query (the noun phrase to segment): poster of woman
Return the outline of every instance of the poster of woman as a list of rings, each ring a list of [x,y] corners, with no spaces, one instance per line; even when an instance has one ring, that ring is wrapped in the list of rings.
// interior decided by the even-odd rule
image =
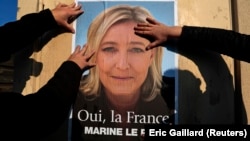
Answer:
[[[74,38],[72,48],[76,45],[81,45],[87,48],[87,52],[94,50],[95,54],[90,61],[95,62],[96,66],[83,75],[78,95],[72,111],[71,136],[71,141],[92,140],[98,141],[101,140],[117,141],[128,140],[132,141],[139,140],[144,136],[145,130],[145,125],[152,124],[175,124],[173,116],[175,109],[176,100],[174,98],[176,94],[175,89],[175,82],[177,75],[173,70],[177,66],[175,54],[164,47],[160,47],[147,51],[145,50],[146,46],[150,43],[150,39],[136,35],[133,29],[138,22],[147,22],[145,17],[152,17],[160,21],[169,25],[175,25],[175,17],[176,5],[175,1],[126,1],[122,0],[118,1],[110,1],[78,0],[77,3],[82,5],[85,12],[77,20],[75,24],[76,32]]]

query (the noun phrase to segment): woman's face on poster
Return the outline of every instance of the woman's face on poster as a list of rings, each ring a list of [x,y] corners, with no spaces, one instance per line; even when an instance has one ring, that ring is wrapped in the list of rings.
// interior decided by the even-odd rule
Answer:
[[[97,52],[97,58],[96,62],[99,69],[100,80],[104,87],[106,93],[119,96],[122,95],[128,95],[139,94],[140,88],[145,80],[147,76],[148,70],[152,62],[154,53],[153,52],[154,50],[145,51],[145,47],[149,44],[149,40],[141,37],[134,34],[134,29],[133,29],[136,24],[135,22],[124,22],[116,24],[111,26],[104,36],[100,44],[100,46]]]

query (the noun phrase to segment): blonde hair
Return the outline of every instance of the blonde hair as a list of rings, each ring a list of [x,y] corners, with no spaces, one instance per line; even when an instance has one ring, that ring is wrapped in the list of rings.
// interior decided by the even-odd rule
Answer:
[[[90,25],[87,36],[87,44],[89,47],[87,51],[94,50],[98,50],[101,41],[108,29],[113,25],[117,23],[125,22],[129,21],[140,22],[146,22],[146,17],[153,17],[148,10],[142,7],[138,6],[121,5],[117,5],[109,8],[105,10],[101,13],[94,19]],[[149,68],[148,74],[146,79],[142,86],[141,90],[142,98],[147,101],[154,99],[157,94],[160,94],[162,75],[161,67],[163,51],[161,47],[157,47],[155,52],[155,56],[151,65]],[[89,74],[86,78],[82,79],[80,87],[80,92],[90,99],[93,99],[98,96],[103,92],[103,87],[100,81],[99,76],[99,71],[97,67],[94,67],[89,70]],[[93,56],[90,61],[95,62],[96,60],[96,56]]]

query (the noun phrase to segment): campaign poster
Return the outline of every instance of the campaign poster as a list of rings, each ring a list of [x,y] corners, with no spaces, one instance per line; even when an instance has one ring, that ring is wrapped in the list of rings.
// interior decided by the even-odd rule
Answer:
[[[111,141],[134,140],[140,140],[145,135],[145,126],[151,124],[177,124],[175,119],[178,117],[177,112],[177,93],[176,88],[177,72],[175,72],[178,65],[176,54],[165,47],[158,47],[146,52],[145,48],[150,41],[148,38],[135,35],[133,27],[139,22],[145,21],[146,17],[149,16],[164,24],[171,26],[176,25],[176,1],[172,0],[136,0],[132,1],[118,0],[107,0],[103,1],[99,0],[76,0],[77,4],[81,4],[83,8],[84,12],[74,23],[76,31],[73,37],[72,52],[78,44],[89,49],[85,52],[92,50],[96,50],[95,55],[89,60],[96,63],[96,66],[85,72],[81,81],[79,93],[72,109],[69,132],[70,132],[70,140],[74,141],[85,140],[92,141],[107,140]]]

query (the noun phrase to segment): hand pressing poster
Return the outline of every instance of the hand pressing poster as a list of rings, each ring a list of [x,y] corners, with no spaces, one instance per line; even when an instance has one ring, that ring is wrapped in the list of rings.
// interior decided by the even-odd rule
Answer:
[[[146,46],[150,43],[150,39],[135,34],[133,29],[138,22],[147,22],[145,17],[151,17],[167,25],[175,25],[175,18],[176,4],[174,0],[148,1],[110,1],[78,0],[77,3],[83,5],[84,14],[79,17],[75,23],[76,32],[74,37],[72,51],[77,44],[87,48],[87,52],[94,50],[95,54],[90,61],[95,62],[96,66],[90,69],[87,73],[83,74],[78,96],[73,106],[72,115],[72,120],[70,129],[72,141],[79,141],[83,140],[88,141],[121,141],[126,140],[134,141],[141,140],[145,132],[145,125],[152,124],[175,124],[173,113],[174,114],[176,101],[174,98],[176,94],[175,87],[176,72],[170,70],[174,70],[177,66],[175,54],[164,47],[159,47],[149,50],[145,50]]]

